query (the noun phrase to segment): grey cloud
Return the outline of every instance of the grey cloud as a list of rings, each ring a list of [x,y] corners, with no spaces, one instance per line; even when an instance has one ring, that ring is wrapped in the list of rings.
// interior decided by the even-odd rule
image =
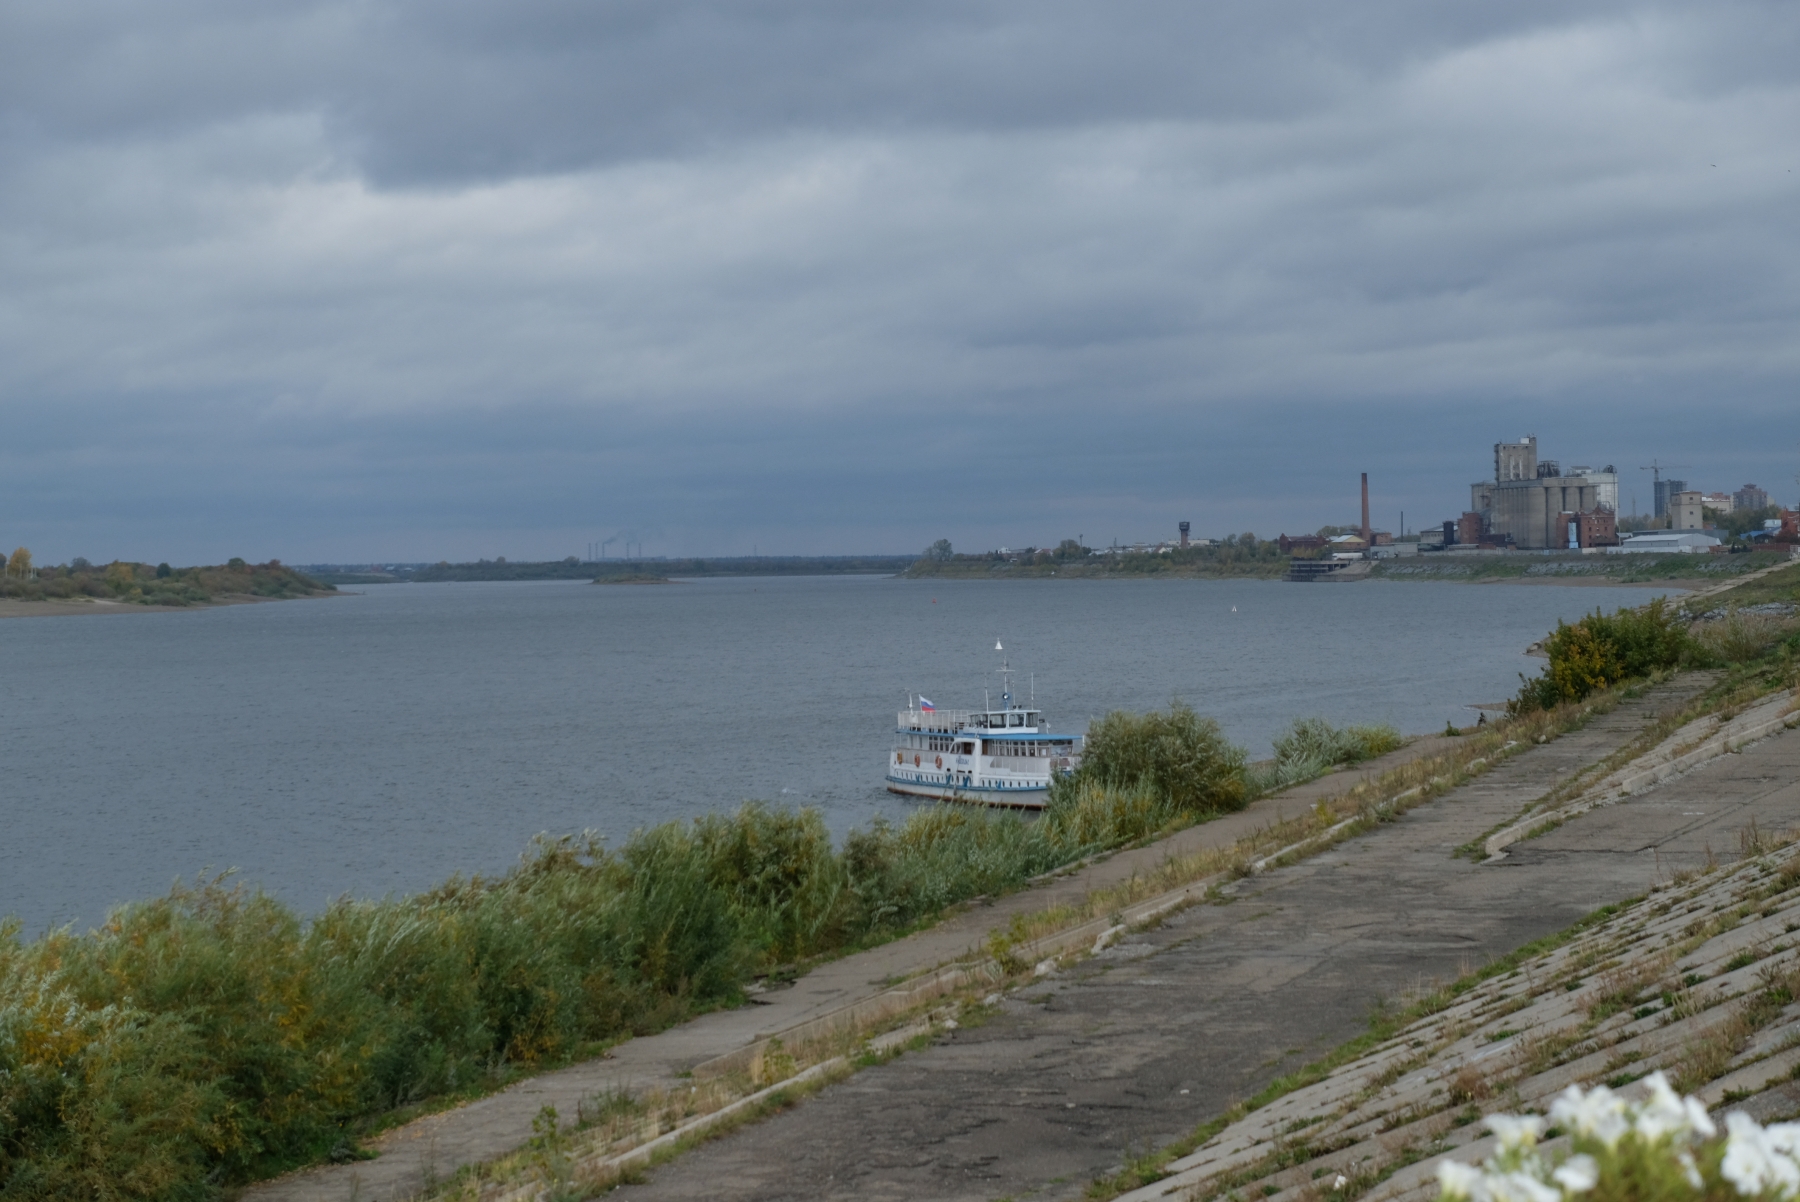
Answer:
[[[1126,5],[1037,0],[850,6],[807,0],[574,3],[569,0],[275,3],[57,4],[12,5],[0,73],[0,105],[53,138],[109,138],[165,134],[247,114],[312,110],[328,117],[341,149],[377,180],[392,183],[455,183],[699,151],[744,138],[856,130],[1012,130],[1145,121],[1276,120],[1314,109],[1406,64],[1466,46],[1568,22],[1568,6],[1546,3],[1449,5],[1413,0],[1345,7],[1300,0],[1222,6],[1151,0]],[[1753,51],[1767,73],[1779,71],[1779,46],[1793,41],[1794,18],[1779,7],[1752,6],[1747,16],[1776,27]],[[1735,39],[1715,38],[1698,48],[1695,79],[1721,79],[1707,64],[1740,59]],[[1584,7],[1590,21],[1633,7],[1619,2]]]
[[[942,533],[962,542],[1149,535],[1182,515],[1205,531],[1297,529],[1336,517],[1358,465],[1376,472],[1389,509],[1452,516],[1487,444],[1535,428],[1560,459],[1643,460],[1672,446],[1710,471],[1784,485],[1796,382],[1796,27],[1791,6],[1328,4],[920,4],[863,11],[819,4],[16,4],[0,19],[0,510],[49,556],[280,554],[285,558],[562,554],[620,527],[656,528],[668,551],[914,549]]]

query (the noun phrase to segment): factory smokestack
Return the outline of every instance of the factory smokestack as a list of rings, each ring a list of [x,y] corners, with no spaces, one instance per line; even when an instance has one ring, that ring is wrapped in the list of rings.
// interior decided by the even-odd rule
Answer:
[[[1365,545],[1371,545],[1372,533],[1370,524],[1369,507],[1368,480],[1367,472],[1363,472],[1361,476],[1361,492],[1362,508],[1361,537]]]

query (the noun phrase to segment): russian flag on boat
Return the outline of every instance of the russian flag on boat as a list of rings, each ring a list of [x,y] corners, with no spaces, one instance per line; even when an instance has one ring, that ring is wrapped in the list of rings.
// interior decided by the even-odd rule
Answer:
[[[932,702],[920,695],[919,701],[920,709],[924,712],[935,712],[935,707]]]

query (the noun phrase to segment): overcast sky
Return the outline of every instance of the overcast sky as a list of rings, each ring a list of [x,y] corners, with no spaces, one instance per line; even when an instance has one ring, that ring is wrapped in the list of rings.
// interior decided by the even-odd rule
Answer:
[[[866,5],[807,0],[164,0],[11,0],[0,8],[0,542],[61,559],[361,561],[560,557],[628,531],[652,554],[914,552],[941,536],[963,548],[1169,536],[1182,518],[1202,534],[1292,532],[1353,519],[1358,471],[1370,471],[1378,525],[1415,527],[1460,513],[1496,442],[1535,431],[1546,457],[1621,467],[1625,502],[1648,508],[1653,457],[1707,490],[1757,481],[1791,504],[1800,486],[1800,4],[1658,3],[974,0]]]

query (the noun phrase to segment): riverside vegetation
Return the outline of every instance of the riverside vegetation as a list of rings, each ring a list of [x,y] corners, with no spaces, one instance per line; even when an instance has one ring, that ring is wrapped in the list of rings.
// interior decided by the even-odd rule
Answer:
[[[1773,656],[1790,664],[1800,653],[1800,566],[1746,583],[1727,605],[1697,602],[1678,606],[1661,597],[1638,609],[1621,609],[1609,616],[1597,610],[1572,624],[1561,622],[1542,645],[1549,662],[1540,677],[1523,681],[1519,694],[1508,704],[1513,716],[1580,700],[1613,685],[1673,669],[1713,667],[1750,662]]]
[[[149,605],[182,607],[213,602],[232,596],[282,599],[335,591],[334,585],[320,583],[274,560],[264,564],[250,564],[238,557],[223,565],[173,568],[167,563],[152,565],[120,561],[98,566],[78,557],[68,565],[34,567],[28,549],[18,548],[8,560],[4,577],[0,577],[0,598],[33,601],[100,599]]]
[[[374,901],[342,899],[308,921],[268,895],[221,877],[178,887],[165,897],[120,908],[86,935],[64,928],[27,941],[15,920],[0,926],[0,1198],[209,1199],[226,1187],[328,1157],[355,1157],[354,1138],[399,1108],[491,1090],[519,1072],[596,1053],[609,1043],[740,999],[749,979],[891,937],[971,897],[1001,893],[1070,861],[1240,807],[1265,788],[1398,745],[1389,728],[1337,730],[1317,721],[1295,724],[1274,761],[1252,766],[1211,721],[1175,703],[1165,713],[1111,715],[1097,724],[1083,770],[1061,781],[1039,819],[949,806],[917,809],[902,825],[878,823],[833,846],[820,814],[761,805],[638,831],[615,850],[591,834],[538,841],[509,874],[453,879],[425,894]]]
[[[156,900],[123,907],[86,935],[63,929],[27,941],[16,921],[0,926],[0,1198],[207,1199],[234,1184],[328,1157],[356,1157],[355,1139],[403,1108],[479,1094],[527,1070],[594,1054],[614,1040],[739,1000],[748,980],[894,936],[971,897],[1001,893],[1061,865],[1241,807],[1258,794],[1394,745],[1393,731],[1299,722],[1278,742],[1275,760],[1253,765],[1210,722],[1179,703],[1160,713],[1110,716],[1095,725],[1082,771],[1059,782],[1039,820],[938,805],[852,834],[834,849],[818,813],[760,806],[639,831],[614,850],[592,835],[538,841],[507,875],[454,879],[425,894],[375,901],[341,900],[308,921],[262,893],[224,879],[202,880]],[[1664,663],[1671,655],[1727,658],[1756,651],[1759,665],[1790,664],[1800,636],[1777,626],[1751,630],[1735,608],[1691,622],[1662,606],[1644,618],[1582,619],[1588,634],[1551,640],[1551,663],[1585,661],[1568,650],[1599,645],[1627,671]],[[1790,586],[1764,577],[1758,597]]]

